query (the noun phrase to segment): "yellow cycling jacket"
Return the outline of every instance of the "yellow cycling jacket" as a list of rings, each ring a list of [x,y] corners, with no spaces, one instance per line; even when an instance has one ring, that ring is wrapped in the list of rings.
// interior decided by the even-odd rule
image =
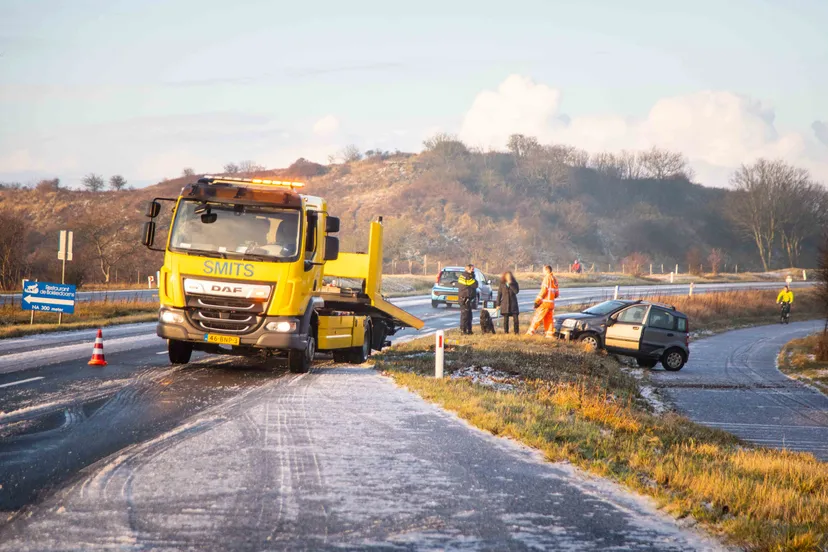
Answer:
[[[777,303],[782,302],[793,303],[794,299],[794,295],[792,290],[787,290],[783,289],[778,295],[777,299]]]

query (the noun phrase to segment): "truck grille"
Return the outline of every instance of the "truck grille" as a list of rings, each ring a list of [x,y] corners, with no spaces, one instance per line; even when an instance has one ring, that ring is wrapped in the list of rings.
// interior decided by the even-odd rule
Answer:
[[[185,294],[187,302],[187,312],[192,324],[206,331],[217,331],[241,334],[248,333],[256,329],[263,321],[266,309],[267,303],[240,298]]]

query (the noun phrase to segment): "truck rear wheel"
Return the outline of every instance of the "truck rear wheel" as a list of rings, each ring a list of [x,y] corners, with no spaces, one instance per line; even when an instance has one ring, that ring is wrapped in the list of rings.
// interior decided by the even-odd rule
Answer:
[[[371,351],[371,328],[366,326],[364,333],[364,341],[362,347],[356,347],[351,350],[350,361],[353,364],[363,364],[369,358]]]
[[[168,339],[168,353],[169,359],[172,364],[185,364],[189,363],[193,349],[192,343],[170,339]]]
[[[307,373],[310,369],[315,354],[316,348],[315,337],[309,335],[306,349],[302,350],[290,350],[288,354],[288,364],[290,372],[295,373]]]

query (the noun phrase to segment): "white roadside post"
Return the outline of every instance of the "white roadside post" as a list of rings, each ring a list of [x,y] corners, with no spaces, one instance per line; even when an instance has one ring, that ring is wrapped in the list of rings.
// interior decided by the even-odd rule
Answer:
[[[789,275],[788,275],[785,280],[787,285],[790,285],[792,282],[792,277]]]
[[[620,285],[616,285],[614,291],[614,299],[617,300],[619,296]]]
[[[803,281],[807,281],[806,269],[805,271],[804,268],[802,272],[803,280]]]
[[[692,281],[689,285],[689,297],[692,297],[694,292],[694,284]]]
[[[65,276],[66,262],[73,260],[73,231],[60,230],[59,235],[59,241],[58,260],[62,260],[62,269],[61,284],[65,284]],[[61,325],[62,321],[62,312],[59,314],[58,325]]]
[[[435,360],[435,378],[439,379],[443,378],[444,370],[444,347],[445,343],[443,330],[438,330],[436,333]]]
[[[674,283],[674,274],[672,271],[670,274],[670,282],[671,284]]]

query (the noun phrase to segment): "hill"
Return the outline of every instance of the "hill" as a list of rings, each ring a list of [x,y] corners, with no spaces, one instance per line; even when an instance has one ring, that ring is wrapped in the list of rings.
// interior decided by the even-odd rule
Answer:
[[[515,152],[471,152],[460,143],[447,140],[419,154],[373,152],[368,158],[324,166],[301,159],[286,169],[262,171],[254,175],[306,180],[305,192],[327,198],[331,212],[341,217],[343,250],[360,250],[367,242],[367,221],[383,215],[386,226],[386,260],[400,262],[420,270],[425,255],[433,272],[436,262],[458,264],[471,260],[490,265],[492,272],[516,265],[567,264],[579,257],[585,266],[606,270],[632,253],[641,252],[659,267],[704,263],[713,248],[723,251],[726,263],[748,269],[761,268],[752,243],[744,238],[728,217],[727,208],[735,192],[696,185],[681,173],[659,178],[622,178],[617,174],[566,159],[566,152],[549,151],[541,157]],[[56,256],[57,230],[68,228],[76,232],[76,261],[69,264],[68,279],[77,282],[142,282],[160,266],[161,256],[138,246],[142,202],[153,197],[174,197],[194,176],[165,181],[143,189],[112,192],[84,192],[44,186],[33,188],[0,188],[0,283],[9,288],[22,277],[59,278]],[[805,240],[802,265],[814,264],[816,245]]]

